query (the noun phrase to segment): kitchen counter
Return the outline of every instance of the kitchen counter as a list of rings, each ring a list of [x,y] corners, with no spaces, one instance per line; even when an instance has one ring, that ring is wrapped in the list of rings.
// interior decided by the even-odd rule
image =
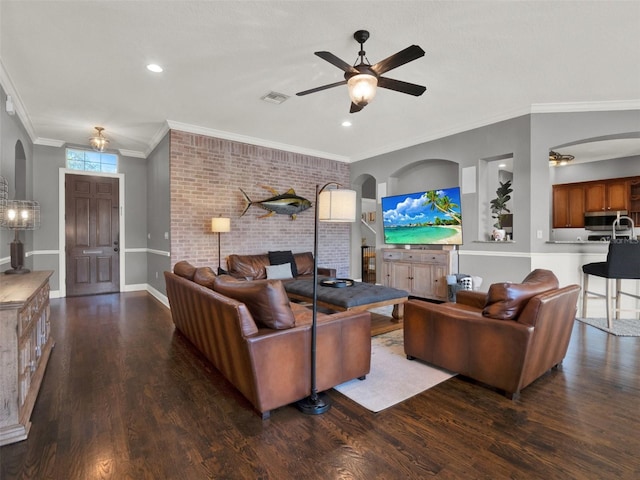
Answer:
[[[591,241],[575,240],[560,240],[556,241],[548,241],[544,243],[551,244],[571,244],[588,245],[595,244],[593,245],[599,244],[608,245],[610,241],[606,240]]]

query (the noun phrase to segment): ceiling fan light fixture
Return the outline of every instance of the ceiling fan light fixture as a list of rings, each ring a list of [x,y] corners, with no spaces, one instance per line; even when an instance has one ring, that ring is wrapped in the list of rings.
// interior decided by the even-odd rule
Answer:
[[[102,127],[93,127],[96,129],[97,133],[89,139],[89,143],[93,150],[100,152],[104,152],[109,144],[109,140],[101,133],[105,129]]]
[[[378,79],[375,75],[361,73],[353,76],[347,82],[348,86],[349,96],[352,102],[353,103],[361,107],[365,106],[372,101],[376,94]]]

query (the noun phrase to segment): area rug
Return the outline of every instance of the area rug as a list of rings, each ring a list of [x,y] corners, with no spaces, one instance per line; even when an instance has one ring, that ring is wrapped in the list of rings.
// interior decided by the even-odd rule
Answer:
[[[640,336],[640,320],[636,319],[613,319],[613,329],[608,329],[606,318],[575,318],[579,321],[597,328],[608,333],[618,336],[629,336],[636,337]]]
[[[404,352],[403,341],[403,329],[372,337],[371,371],[364,381],[354,380],[338,385],[335,389],[352,400],[373,412],[378,412],[414,396],[452,377],[454,373],[432,367],[418,360],[408,361]]]

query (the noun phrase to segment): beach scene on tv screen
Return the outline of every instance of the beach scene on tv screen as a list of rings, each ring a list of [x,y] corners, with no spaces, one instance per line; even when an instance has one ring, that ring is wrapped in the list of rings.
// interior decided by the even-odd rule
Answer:
[[[407,245],[416,244],[445,244],[458,245],[462,244],[462,219],[459,187],[445,189],[433,190],[382,198],[382,207],[385,244],[403,244]]]

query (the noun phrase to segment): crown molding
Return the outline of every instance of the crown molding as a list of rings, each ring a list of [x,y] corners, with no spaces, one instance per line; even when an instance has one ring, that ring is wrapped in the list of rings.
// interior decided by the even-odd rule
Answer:
[[[143,152],[131,150],[123,149],[119,149],[119,154],[123,156],[138,158],[145,159],[147,158],[147,155]]]
[[[168,122],[169,121],[165,121],[157,131],[152,138],[145,152],[145,158],[147,158],[153,151],[162,140],[169,131],[170,129]]]
[[[0,84],[4,90],[7,96],[11,96],[16,113],[32,142],[34,143],[37,138],[36,134],[25,107],[3,63],[0,57]]]
[[[536,104],[531,104],[531,113],[565,113],[578,112],[601,111],[615,111],[640,109],[640,99],[634,99],[630,100],[609,101],[597,102],[574,102],[558,103]]]
[[[39,145],[56,147],[59,148],[64,146],[67,142],[61,140],[38,137],[34,140],[33,141],[34,145]]]
[[[318,151],[301,147],[267,140],[229,132],[217,130],[169,120],[167,120],[167,124],[170,129],[183,131],[190,133],[213,137],[249,144],[311,156],[349,163],[352,159],[341,155],[337,155],[326,152]]]

